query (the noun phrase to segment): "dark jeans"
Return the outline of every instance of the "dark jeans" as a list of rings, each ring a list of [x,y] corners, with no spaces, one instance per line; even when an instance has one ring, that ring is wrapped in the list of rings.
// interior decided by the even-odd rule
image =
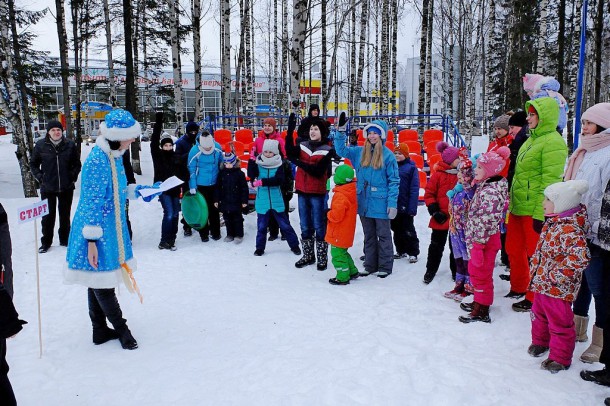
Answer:
[[[432,229],[431,239],[428,251],[427,263],[426,264],[426,272],[436,275],[438,269],[439,269],[448,235],[448,230],[440,230]],[[450,252],[450,268],[453,276],[456,272],[456,266],[451,244],[449,242]]]
[[[298,201],[301,233],[301,237],[304,241],[314,237],[314,232],[317,241],[324,241],[326,230],[326,212],[324,208],[325,195],[310,195],[298,194]]]
[[[227,212],[223,213],[223,217],[225,224],[226,229],[226,233],[228,237],[236,237],[243,238],[244,235],[243,218],[241,211],[237,211],[235,212]]]
[[[0,354],[1,358],[0,363],[0,405],[12,406],[17,404],[13,390],[10,382],[8,376],[9,367],[6,361],[6,339],[2,338],[0,341]]]
[[[208,224],[199,231],[200,237],[207,237],[211,234],[212,238],[220,238],[221,234],[220,229],[220,213],[218,209],[214,205],[214,195],[216,186],[198,186],[197,189],[202,194],[206,201],[208,209]]]
[[[501,240],[501,252],[500,250],[501,258],[501,263],[509,268],[510,266],[508,255],[505,248],[506,242],[506,232],[503,233],[502,232],[500,236]]]
[[[163,209],[163,213],[161,237],[161,243],[168,243],[172,245],[175,243],[178,227],[180,207],[180,201],[179,197],[165,194],[160,194],[159,199]]]
[[[42,231],[41,244],[45,246],[52,246],[56,216],[56,212],[59,211],[59,227],[58,232],[60,244],[67,245],[69,239],[70,229],[70,220],[71,208],[73,197],[73,190],[69,190],[57,193],[49,192],[43,192],[41,189],[41,200],[48,199],[48,203],[49,213],[41,219]]]
[[[277,237],[279,235],[280,229],[280,228],[277,222],[273,216],[272,216],[269,221],[269,227],[268,225],[270,237],[271,236]],[[282,192],[282,197],[284,201],[285,206],[285,210],[284,210],[288,217],[289,213],[289,203],[290,199],[289,197],[286,193]],[[284,235],[283,232],[282,235]]]
[[[394,233],[393,235],[393,239],[397,254],[406,254],[412,256],[418,256],[420,253],[419,242],[414,225],[414,217],[405,213],[398,213],[396,217],[390,221],[391,228]]]
[[[603,250],[598,246],[589,242],[588,245],[591,255],[591,259],[583,274],[581,285],[580,289],[573,304],[573,310],[574,314],[585,317],[587,316],[592,298],[594,298],[596,313],[595,325],[603,329],[605,325],[607,314],[606,306],[607,296],[604,295],[608,290],[606,278],[608,279],[605,274],[609,272],[607,258],[604,262]]]
[[[603,290],[605,297],[610,297],[610,251],[601,250],[601,255],[603,266]],[[606,368],[610,368],[610,328],[603,328],[603,348],[600,357],[600,362],[604,364]],[[606,318],[604,324],[610,326],[610,300],[605,300],[605,312]]]
[[[108,289],[98,289],[88,288],[88,296],[89,314],[91,319],[93,330],[107,327],[106,320],[110,321],[116,331],[119,332],[123,330],[126,326],[126,321],[122,316],[122,312],[116,296],[114,288]]]
[[[264,250],[266,246],[266,238],[268,225],[271,218],[274,218],[277,222],[280,229],[287,240],[289,246],[292,249],[299,246],[298,238],[288,219],[288,214],[285,212],[279,213],[274,210],[270,210],[263,214],[257,213],[257,223],[256,250]]]

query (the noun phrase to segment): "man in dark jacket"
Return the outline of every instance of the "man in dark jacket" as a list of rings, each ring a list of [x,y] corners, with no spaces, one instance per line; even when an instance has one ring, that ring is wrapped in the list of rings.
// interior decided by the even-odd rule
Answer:
[[[39,140],[35,145],[30,162],[30,168],[33,175],[39,184],[41,193],[41,199],[48,199],[49,209],[49,214],[42,218],[42,234],[39,252],[43,253],[47,252],[53,242],[53,233],[55,224],[56,210],[59,210],[59,235],[60,245],[67,246],[70,232],[70,216],[75,184],[81,169],[80,157],[75,143],[63,136],[63,126],[59,121],[51,120],[47,126],[47,133],[44,139]]]
[[[186,133],[175,142],[175,153],[179,158],[183,166],[182,170],[188,173],[188,156],[190,151],[195,144],[199,133],[199,125],[193,121],[189,121],[186,125]],[[184,236],[192,236],[192,230],[183,218],[180,222],[183,224]],[[188,191],[188,183],[183,184],[183,193]]]
[[[12,258],[12,246],[7,214],[1,203],[0,206],[0,266],[1,268],[0,281],[12,298],[13,295],[13,281]]]
[[[310,128],[313,123],[317,123],[320,128],[325,124],[325,120],[320,116],[320,109],[318,104],[311,104],[309,109],[308,116],[303,119],[300,124],[297,131],[297,135],[300,141],[305,141],[309,140],[309,134]]]
[[[514,140],[509,146],[511,152],[508,171],[507,180],[510,188],[514,176],[516,163],[518,154],[521,147],[524,144],[528,137],[527,115],[524,111],[518,111],[510,117],[508,122],[509,130],[509,135],[513,136]]]

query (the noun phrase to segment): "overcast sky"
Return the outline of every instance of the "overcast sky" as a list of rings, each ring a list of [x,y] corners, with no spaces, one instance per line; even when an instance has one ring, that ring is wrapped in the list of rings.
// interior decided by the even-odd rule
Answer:
[[[34,45],[36,49],[48,51],[54,56],[59,56],[59,49],[57,31],[55,19],[55,0],[20,0],[20,6],[30,10],[39,10],[49,6],[50,12],[36,25],[29,28],[38,35]],[[412,56],[414,40],[418,47],[417,31],[420,25],[419,18],[416,11],[404,13],[402,20],[399,24],[398,39],[398,62],[404,62]],[[204,41],[202,45],[204,49],[203,64],[219,66],[219,27],[214,18],[207,17],[207,19],[203,24],[202,30]],[[101,59],[106,59],[105,51],[96,53],[90,49],[90,58]],[[191,54],[182,57],[184,67],[193,66]],[[232,26],[235,31],[237,28],[237,20]],[[115,53],[117,58],[121,57],[116,48]],[[238,43],[238,37],[232,41]],[[416,56],[419,51],[415,48]],[[237,19],[239,14],[234,13]],[[168,48],[168,56],[170,51]]]

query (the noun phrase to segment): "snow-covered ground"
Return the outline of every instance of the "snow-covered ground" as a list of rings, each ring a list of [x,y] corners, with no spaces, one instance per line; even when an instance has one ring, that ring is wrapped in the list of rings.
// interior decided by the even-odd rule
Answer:
[[[298,259],[281,240],[268,243],[264,257],[253,257],[256,214],[245,217],[246,236],[243,245],[213,241],[203,244],[197,236],[177,238],[177,252],[158,250],[162,211],[159,203],[131,202],[130,215],[134,230],[134,252],[139,264],[136,278],[144,297],[143,305],[123,288],[118,296],[125,316],[140,348],[134,351],[124,351],[116,340],[97,347],[92,344],[85,287],[64,285],[61,278],[66,249],[55,244],[48,253],[39,256],[44,354],[39,359],[36,288],[36,247],[33,223],[17,225],[16,209],[38,199],[24,199],[14,148],[7,137],[0,137],[0,200],[8,212],[12,236],[15,277],[15,303],[21,317],[29,322],[18,336],[8,342],[9,375],[20,405],[486,405],[599,405],[610,390],[581,380],[578,374],[581,369],[601,367],[585,365],[577,359],[589,343],[577,343],[571,369],[553,375],[539,368],[542,359],[529,357],[530,316],[510,310],[513,301],[503,298],[510,286],[495,276],[496,299],[491,311],[492,323],[461,324],[456,318],[462,313],[457,303],[441,295],[453,287],[448,266],[448,249],[436,279],[429,285],[422,284],[429,235],[427,210],[421,205],[416,222],[422,253],[417,264],[396,260],[393,274],[384,280],[373,276],[359,279],[346,286],[332,286],[327,282],[335,270],[319,272],[312,267],[297,270],[292,264]],[[142,144],[143,173],[137,183],[151,183],[152,171],[148,143]],[[361,254],[363,237],[359,226],[351,255],[356,259]],[[475,137],[475,151],[485,150],[487,138]],[[297,209],[289,217],[298,234]],[[83,158],[91,148],[84,147]]]

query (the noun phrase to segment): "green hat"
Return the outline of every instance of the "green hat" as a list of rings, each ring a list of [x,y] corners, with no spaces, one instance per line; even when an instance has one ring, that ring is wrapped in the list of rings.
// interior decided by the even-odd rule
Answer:
[[[345,184],[350,182],[354,180],[355,174],[354,169],[348,165],[343,164],[338,166],[335,172],[334,181],[336,185],[340,185]]]

